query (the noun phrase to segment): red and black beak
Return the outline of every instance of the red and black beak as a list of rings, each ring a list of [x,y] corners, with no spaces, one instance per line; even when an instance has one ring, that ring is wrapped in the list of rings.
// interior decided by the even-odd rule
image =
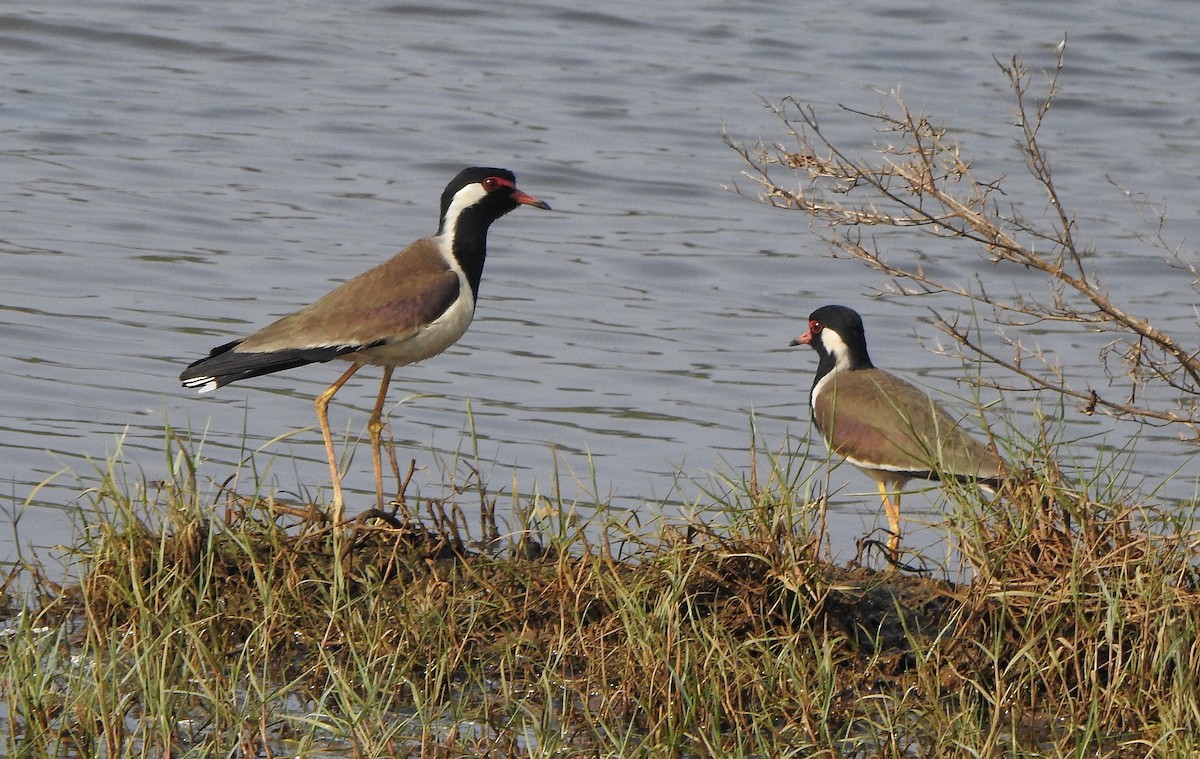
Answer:
[[[551,210],[551,207],[546,203],[529,194],[514,187],[511,193],[511,198],[515,201],[520,204],[526,205],[545,210]]]

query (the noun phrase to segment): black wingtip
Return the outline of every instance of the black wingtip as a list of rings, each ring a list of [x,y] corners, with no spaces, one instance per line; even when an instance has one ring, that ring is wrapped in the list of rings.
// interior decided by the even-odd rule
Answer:
[[[355,345],[327,346],[266,352],[239,351],[235,349],[243,342],[239,340],[214,348],[208,356],[190,364],[181,374],[179,378],[184,387],[195,388],[203,394],[231,383],[315,363],[322,363],[372,346]]]

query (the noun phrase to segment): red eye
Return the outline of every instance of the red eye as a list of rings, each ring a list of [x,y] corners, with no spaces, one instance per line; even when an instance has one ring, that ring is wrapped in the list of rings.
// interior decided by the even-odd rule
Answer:
[[[515,189],[515,185],[511,182],[503,178],[494,176],[492,177],[488,177],[481,182],[481,183],[487,192],[493,192],[503,187],[507,187]]]
[[[814,335],[818,334],[823,328],[823,325],[819,321],[815,320],[810,320],[809,325],[810,334]]]

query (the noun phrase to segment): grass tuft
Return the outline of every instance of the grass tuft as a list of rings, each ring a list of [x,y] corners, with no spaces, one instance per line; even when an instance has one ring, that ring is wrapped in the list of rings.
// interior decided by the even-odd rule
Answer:
[[[1157,513],[1099,477],[1064,473],[1038,441],[1020,441],[1028,470],[994,502],[964,486],[947,489],[948,535],[972,565],[969,579],[960,583],[821,559],[821,510],[803,455],[754,455],[746,476],[712,485],[703,514],[637,534],[614,512],[565,499],[557,482],[548,495],[513,496],[504,521],[473,466],[458,464],[442,498],[400,498],[388,512],[369,511],[338,538],[309,505],[284,504],[268,494],[204,496],[180,438],[168,434],[173,481],[151,484],[125,475],[118,455],[99,469],[76,552],[83,572],[77,586],[12,602],[2,641],[0,676],[7,703],[0,747],[6,754],[48,756],[623,756],[1188,756],[1200,749],[1200,621],[1195,532],[1178,516]],[[481,499],[480,518],[468,521],[459,499]]]

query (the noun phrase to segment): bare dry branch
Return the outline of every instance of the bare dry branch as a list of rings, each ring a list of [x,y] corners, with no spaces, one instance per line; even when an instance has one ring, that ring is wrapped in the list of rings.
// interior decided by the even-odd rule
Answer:
[[[1018,57],[997,63],[1011,88],[1020,151],[1051,212],[1049,222],[1028,221],[1004,195],[1004,177],[980,179],[948,129],[911,110],[896,96],[896,113],[868,113],[845,108],[846,113],[869,120],[886,139],[866,158],[855,158],[824,135],[814,108],[789,97],[776,104],[764,103],[783,124],[792,146],[776,143],[741,144],[726,135],[726,142],[742,157],[753,194],[735,186],[734,191],[776,208],[802,211],[825,226],[835,249],[863,262],[890,278],[886,291],[901,296],[948,295],[985,308],[998,326],[1015,330],[1042,322],[1076,324],[1090,332],[1113,333],[1098,355],[1110,392],[1086,377],[1070,377],[1039,350],[1029,348],[1002,332],[998,336],[1013,353],[1007,359],[958,326],[955,319],[933,312],[939,324],[966,356],[993,364],[1029,383],[1027,389],[1049,390],[1080,401],[1084,412],[1100,411],[1149,423],[1179,425],[1200,442],[1200,346],[1185,344],[1118,302],[1087,267],[1087,253],[1077,241],[1076,219],[1062,203],[1048,157],[1037,137],[1055,101],[1063,68],[1064,39],[1041,100],[1032,108],[1031,77]],[[871,227],[914,228],[930,235],[975,243],[982,259],[998,268],[1011,267],[1044,275],[1048,292],[1042,297],[992,291],[977,277],[965,283],[930,276],[919,263],[897,263],[863,235]],[[1200,270],[1183,253],[1164,244],[1160,214],[1150,242],[1168,253],[1172,265],[1191,276],[1191,287],[1200,293]],[[1176,398],[1165,407],[1159,393],[1150,401],[1145,390],[1151,386],[1172,390]]]

